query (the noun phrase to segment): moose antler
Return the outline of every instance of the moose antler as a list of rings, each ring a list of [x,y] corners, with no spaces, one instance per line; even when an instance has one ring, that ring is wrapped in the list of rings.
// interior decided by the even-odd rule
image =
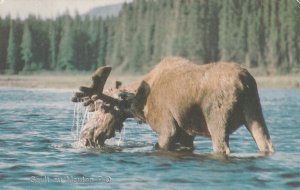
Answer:
[[[84,106],[88,106],[89,105],[98,99],[100,99],[107,103],[111,105],[119,105],[120,101],[119,100],[104,94],[103,93],[104,86],[109,75],[111,71],[111,67],[107,66],[106,67],[102,67],[97,69],[92,77],[92,85],[89,87],[82,86],[78,89],[81,91],[75,93],[73,99],[72,97],[72,102],[84,102]]]

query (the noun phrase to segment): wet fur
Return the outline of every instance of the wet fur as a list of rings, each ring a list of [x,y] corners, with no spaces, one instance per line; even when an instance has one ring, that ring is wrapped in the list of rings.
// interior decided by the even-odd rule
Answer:
[[[148,124],[159,136],[158,142],[156,147],[161,149],[168,150],[173,149],[177,144],[192,149],[195,135],[203,135],[211,138],[214,152],[224,154],[229,154],[229,135],[241,126],[245,125],[253,137],[260,151],[265,152],[273,152],[273,149],[268,130],[265,123],[258,94],[257,87],[255,80],[247,70],[235,63],[227,63],[223,62],[200,65],[195,64],[186,59],[178,57],[169,57],[164,59],[138,83],[134,83],[128,86],[107,90],[106,94],[112,97],[117,98],[127,103],[122,108],[108,107],[104,111],[100,109],[97,113],[99,118],[104,114],[109,115],[108,120],[104,122],[89,121],[86,126],[97,126],[88,128],[86,132],[82,134],[82,139],[87,139],[87,142],[97,139],[102,143],[105,139],[110,138],[114,135],[114,130],[120,130],[125,119],[131,117]]]
[[[208,136],[212,138],[214,152],[229,153],[229,135],[244,124],[250,132],[257,144],[260,151],[269,152],[273,151],[271,140],[264,120],[258,94],[255,80],[246,69],[235,63],[214,63],[203,65],[197,65],[185,59],[177,57],[168,57],[163,60],[149,73],[144,78],[137,90],[136,95],[131,110],[134,117],[144,120],[155,132],[159,134],[158,147],[165,149],[172,149],[177,142],[184,146],[192,147],[195,135],[201,135]]]

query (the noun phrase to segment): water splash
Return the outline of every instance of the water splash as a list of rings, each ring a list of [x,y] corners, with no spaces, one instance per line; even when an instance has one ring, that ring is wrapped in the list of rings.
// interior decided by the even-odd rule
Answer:
[[[86,123],[92,119],[97,119],[97,122],[101,122],[106,119],[105,118],[105,114],[103,117],[94,118],[95,116],[94,112],[89,112],[88,109],[81,104],[80,103],[76,103],[74,104],[73,113],[73,125],[71,129],[71,133],[73,141],[71,145],[75,148],[81,148],[86,147],[83,142],[80,141],[80,135],[87,127],[91,127],[90,125],[86,125]],[[122,130],[119,134],[119,138],[108,139],[108,144],[111,145],[116,145],[120,147],[124,143],[126,132],[126,125],[125,125]],[[98,125],[93,125],[94,129]]]
[[[121,143],[124,143],[126,132],[126,126],[124,125],[123,129],[120,133],[120,135],[119,139],[117,143],[117,144],[119,147]],[[122,137],[123,135],[123,139]]]
[[[87,111],[89,110],[83,106],[83,105],[79,103],[75,103],[74,105],[73,116],[73,125],[71,130],[71,134],[73,138],[73,142],[72,144],[76,147],[81,147],[80,139],[80,135],[83,130],[86,123],[90,118],[92,113]]]

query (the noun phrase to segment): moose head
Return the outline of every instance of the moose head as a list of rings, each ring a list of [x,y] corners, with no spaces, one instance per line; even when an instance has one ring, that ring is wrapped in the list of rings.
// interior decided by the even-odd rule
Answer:
[[[108,66],[97,69],[92,77],[92,83],[90,87],[81,86],[79,89],[81,91],[75,93],[72,99],[73,102],[83,102],[83,105],[87,107],[90,112],[94,112],[93,116],[89,119],[83,128],[83,130],[80,135],[80,142],[86,146],[90,146],[94,147],[99,146],[103,146],[106,139],[109,139],[115,136],[115,131],[121,131],[123,127],[123,122],[127,119],[125,118],[133,117],[134,110],[136,110],[134,103],[138,96],[136,96],[138,91],[136,87],[138,85],[132,85],[131,87],[125,88],[121,87],[122,83],[118,81],[116,82],[115,87],[111,88],[104,92],[103,93],[104,86],[111,71],[111,67]]]

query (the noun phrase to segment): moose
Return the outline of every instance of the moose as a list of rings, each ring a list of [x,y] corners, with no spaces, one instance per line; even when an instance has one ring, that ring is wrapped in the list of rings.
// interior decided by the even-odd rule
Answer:
[[[72,102],[82,102],[89,110],[94,112],[94,116],[85,125],[80,137],[80,141],[86,146],[103,146],[106,139],[109,139],[115,136],[115,131],[122,131],[123,123],[127,118],[134,118],[141,122],[147,123],[159,136],[155,147],[164,150],[173,150],[176,145],[192,149],[195,136],[200,135],[210,137],[212,141],[213,153],[229,154],[229,135],[236,131],[240,126],[244,125],[251,134],[259,150],[266,153],[273,152],[273,148],[269,133],[264,119],[258,93],[256,81],[250,73],[239,64],[222,62],[199,65],[180,57],[166,57],[147,74],[143,77],[142,81],[131,84],[123,87],[120,82],[114,87],[103,92],[104,86],[111,71],[111,67],[107,66],[97,69],[92,78],[92,85],[89,87],[80,86],[80,92],[75,92]]]

